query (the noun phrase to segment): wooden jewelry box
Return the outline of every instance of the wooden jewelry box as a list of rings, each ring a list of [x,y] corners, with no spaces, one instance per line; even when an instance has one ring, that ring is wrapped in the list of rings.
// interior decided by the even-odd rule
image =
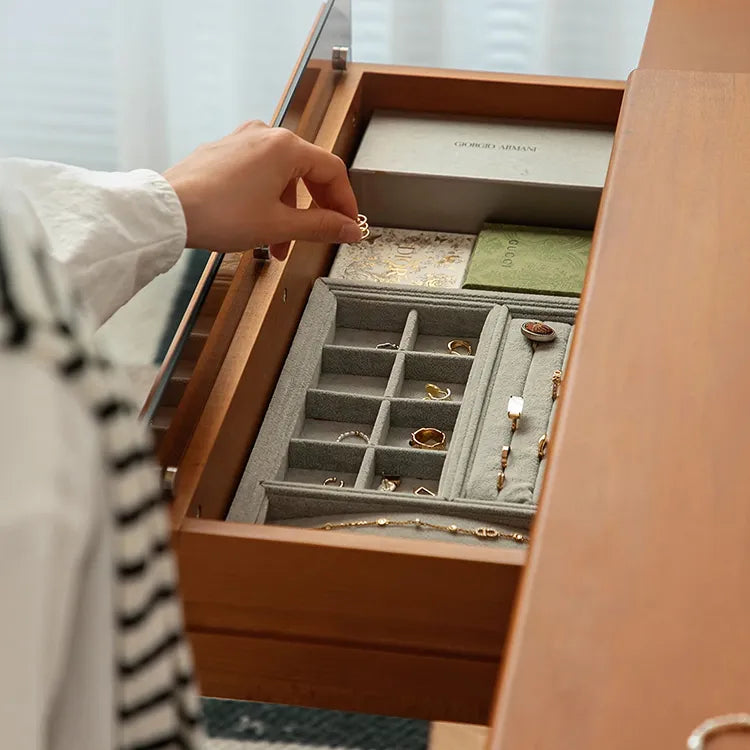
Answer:
[[[735,393],[747,391],[731,372],[747,372],[747,358],[725,341],[726,358],[717,363],[711,345],[688,326],[669,326],[670,336],[655,335],[652,323],[671,321],[678,302],[692,300],[690,318],[701,331],[718,320],[750,322],[745,300],[750,271],[743,260],[728,266],[718,245],[708,248],[695,238],[711,236],[722,221],[728,239],[743,240],[749,228],[737,196],[748,194],[746,162],[732,163],[726,141],[740,135],[741,112],[750,114],[749,78],[710,72],[640,70],[625,83],[343,63],[344,51],[327,43],[328,57],[304,58],[281,105],[279,123],[350,162],[374,110],[576,123],[617,128],[614,151],[600,209],[588,273],[550,451],[530,550],[360,535],[225,521],[229,508],[315,280],[330,270],[334,247],[296,242],[284,264],[252,257],[225,258],[217,275],[207,272],[171,358],[176,363],[153,422],[159,434],[159,455],[173,482],[173,516],[188,626],[205,695],[488,724],[498,672],[512,637],[496,707],[495,747],[567,747],[577,735],[570,716],[581,714],[572,698],[567,713],[556,706],[567,675],[583,665],[585,679],[574,679],[576,699],[595,702],[600,680],[586,650],[599,649],[624,684],[656,704],[659,695],[634,685],[624,673],[648,675],[667,691],[677,661],[660,653],[661,674],[618,653],[607,637],[618,622],[616,593],[630,609],[623,625],[631,637],[650,610],[668,617],[670,602],[686,607],[688,591],[670,572],[679,558],[692,572],[738,563],[724,544],[709,556],[685,543],[699,540],[694,490],[682,480],[685,457],[705,455],[697,437],[714,428],[708,410],[690,413],[682,398],[711,397],[724,408],[724,434],[743,434],[739,410],[719,384],[732,381]],[[689,728],[713,711],[736,710],[739,681],[731,679],[720,700],[704,706],[705,691],[696,689],[678,712]],[[737,526],[718,526],[703,514],[703,531],[722,532],[739,545],[748,510],[738,510],[740,472],[721,463]],[[595,723],[594,740],[581,740],[576,747],[624,747],[617,733],[629,717],[606,712],[607,724]],[[720,159],[710,195],[697,185],[707,158]],[[665,495],[689,503],[682,519],[676,520]],[[673,523],[683,535],[672,561],[667,549]],[[683,640],[700,653],[700,629],[688,626]],[[656,49],[664,18],[656,10],[649,49]],[[683,370],[687,362],[712,361],[711,371]],[[655,729],[670,742],[649,747],[675,746],[671,726]],[[324,8],[307,57],[332,10]],[[656,6],[678,19],[681,12],[667,0]],[[641,581],[653,597],[633,596],[634,582]],[[698,28],[695,0],[686,28]],[[714,517],[726,515],[727,504],[713,506]],[[549,734],[539,715],[555,717]],[[648,556],[652,566],[641,570],[638,555]],[[645,705],[632,699],[640,722]],[[721,129],[709,112],[722,113]]]

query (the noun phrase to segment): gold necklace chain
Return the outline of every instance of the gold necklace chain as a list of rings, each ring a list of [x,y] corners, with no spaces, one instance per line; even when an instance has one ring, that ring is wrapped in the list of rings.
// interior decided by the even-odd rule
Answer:
[[[513,541],[520,544],[529,542],[529,537],[520,533],[510,532],[505,532],[489,527],[466,528],[460,527],[455,524],[447,525],[435,524],[418,518],[406,520],[394,520],[386,518],[377,518],[379,519],[338,522],[328,522],[316,528],[318,530],[333,530],[350,528],[373,527],[390,527],[388,526],[423,528],[449,533],[455,535],[466,535],[485,540],[492,540],[503,539]]]

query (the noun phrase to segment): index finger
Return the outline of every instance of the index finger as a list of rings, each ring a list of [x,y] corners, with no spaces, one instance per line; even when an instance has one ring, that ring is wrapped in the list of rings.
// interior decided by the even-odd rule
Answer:
[[[303,142],[304,146],[295,153],[296,164],[295,175],[301,177],[316,203],[321,207],[339,212],[356,220],[358,212],[357,202],[349,180],[346,166],[340,158],[313,144]]]

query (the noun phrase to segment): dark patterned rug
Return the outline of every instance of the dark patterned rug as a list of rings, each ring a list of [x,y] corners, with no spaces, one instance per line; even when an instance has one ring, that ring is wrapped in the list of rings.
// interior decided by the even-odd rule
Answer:
[[[208,750],[302,750],[306,748],[352,750],[428,750],[429,722],[425,721],[267,704],[213,699],[204,699],[203,704],[209,738]]]

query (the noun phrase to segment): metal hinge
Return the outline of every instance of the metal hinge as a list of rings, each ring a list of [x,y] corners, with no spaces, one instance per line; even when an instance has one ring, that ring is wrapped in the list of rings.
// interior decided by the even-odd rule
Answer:
[[[341,46],[334,46],[332,49],[332,68],[335,70],[345,71],[347,68],[349,51],[349,47]]]
[[[173,466],[168,466],[164,468],[162,479],[162,489],[170,498],[174,498],[174,494],[177,472],[177,467]]]

